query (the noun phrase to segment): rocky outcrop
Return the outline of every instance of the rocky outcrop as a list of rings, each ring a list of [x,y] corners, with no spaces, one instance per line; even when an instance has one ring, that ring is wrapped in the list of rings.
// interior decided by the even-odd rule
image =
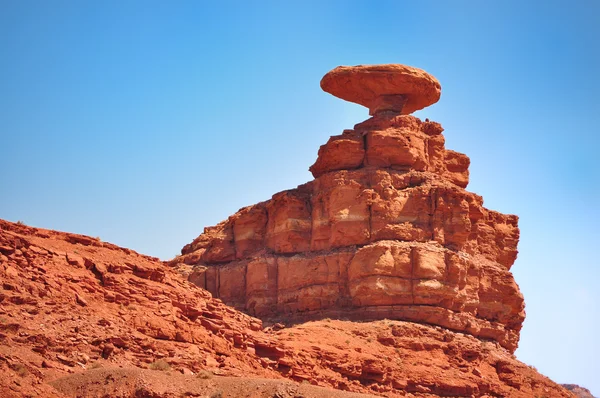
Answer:
[[[321,89],[339,98],[360,104],[368,108],[371,115],[390,111],[403,114],[409,114],[433,104],[439,100],[441,92],[440,83],[432,76],[421,69],[399,64],[386,64],[382,65],[362,65],[350,67],[340,66],[327,73],[321,81]]]
[[[250,390],[253,397],[294,397],[303,394],[308,397],[335,397],[358,396],[331,389],[396,397],[404,396],[427,397],[447,396],[572,397],[567,391],[520,362],[497,344],[435,326],[400,321],[354,322],[325,319],[289,327],[279,324],[263,329],[260,321],[227,306],[204,290],[186,281],[177,273],[156,259],[90,237],[32,228],[0,220],[0,389],[2,397],[151,397],[210,396],[247,397]]]
[[[157,259],[86,236],[33,228],[0,220],[0,389],[2,397],[42,396],[47,397],[58,396],[44,382],[59,376],[99,367],[124,366],[144,368],[159,360],[168,361],[173,370],[199,371],[203,369],[218,368],[240,374],[261,374],[267,377],[277,376],[276,372],[263,370],[260,357],[251,352],[255,348],[253,333],[262,329],[261,321],[236,311],[215,299],[207,292],[186,281]],[[220,353],[228,353],[226,359]]]
[[[579,398],[595,398],[588,389],[585,388],[575,384],[562,384],[561,386],[572,392]]]
[[[361,67],[350,72],[335,70],[325,77],[326,87],[334,87],[334,94],[352,100],[380,87],[382,81],[392,81],[396,87],[380,94],[389,107],[369,106],[381,103],[376,95],[362,103],[372,108],[373,117],[334,137],[320,148],[317,160],[310,169],[316,179],[294,189],[275,194],[270,200],[244,208],[217,226],[205,228],[204,233],[182,249],[182,255],[170,263],[186,272],[191,281],[208,290],[225,302],[252,315],[268,320],[283,319],[301,321],[326,317],[340,317],[359,320],[388,319],[406,320],[439,326],[497,342],[510,351],[516,350],[524,314],[524,302],[510,270],[516,258],[519,233],[516,216],[503,214],[484,208],[482,197],[467,191],[469,159],[465,155],[445,149],[441,124],[403,114],[405,104],[436,102],[430,98],[435,79],[424,78],[423,71],[399,78],[393,73],[404,73],[402,69],[383,68],[387,77],[381,81],[380,68]],[[341,84],[349,79],[357,79],[353,84]]]
[[[154,258],[86,236],[33,228],[0,220],[0,389],[2,397],[147,397],[160,398],[190,396],[267,397],[356,397],[371,394],[390,397],[575,397],[572,393],[516,360],[513,353],[523,318],[523,300],[509,270],[515,258],[518,238],[517,218],[484,209],[481,198],[467,191],[469,159],[444,147],[441,125],[403,114],[439,98],[439,84],[422,71],[409,68],[386,66],[336,70],[322,86],[334,94],[365,102],[374,117],[324,144],[312,169],[315,180],[240,211],[215,227],[206,228],[171,264],[178,272]],[[204,288],[246,312],[271,321],[270,326],[223,303]],[[280,317],[291,322],[274,323]],[[343,84],[350,77],[356,84]]]

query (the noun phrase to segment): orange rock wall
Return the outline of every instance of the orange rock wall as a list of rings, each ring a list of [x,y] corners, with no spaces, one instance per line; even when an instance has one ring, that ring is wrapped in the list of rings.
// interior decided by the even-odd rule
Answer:
[[[310,169],[316,179],[293,190],[276,193],[271,200],[246,207],[216,226],[205,229],[204,233],[182,249],[182,255],[172,262],[194,266],[190,279],[226,302],[263,319],[285,317],[300,320],[329,316],[340,316],[352,319],[400,319],[432,324],[494,340],[511,350],[516,349],[524,313],[523,299],[509,269],[516,258],[519,235],[516,216],[502,214],[485,209],[481,197],[467,191],[469,158],[464,155],[445,149],[441,125],[411,116],[399,116],[392,118],[372,118],[331,139],[320,148],[317,161]]]

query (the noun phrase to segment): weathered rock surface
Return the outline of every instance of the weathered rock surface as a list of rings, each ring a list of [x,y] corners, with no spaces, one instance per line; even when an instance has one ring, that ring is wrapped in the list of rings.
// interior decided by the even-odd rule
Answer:
[[[369,114],[374,115],[380,112],[391,111],[404,114],[409,114],[433,104],[439,100],[441,92],[440,83],[432,76],[423,70],[405,65],[392,64],[376,65],[341,66],[334,69],[325,75],[321,81],[321,88],[325,91],[342,99],[360,104],[369,108]]]
[[[595,398],[588,389],[587,389],[575,384],[562,384],[563,387],[572,392],[579,398]]]
[[[2,397],[140,397],[167,398],[187,396],[267,397],[359,397],[358,393],[392,397],[480,396],[485,397],[574,397],[569,392],[515,359],[511,353],[496,343],[438,327],[400,321],[352,322],[327,319],[290,327],[277,324],[262,330],[260,321],[228,307],[204,290],[186,281],[177,273],[156,259],[88,237],[32,228],[0,220],[0,392]]]
[[[264,370],[260,357],[251,352],[254,346],[252,333],[262,329],[261,321],[236,311],[211,297],[210,293],[184,280],[175,272],[156,259],[85,236],[32,228],[0,220],[0,391],[8,391],[1,397],[12,396],[62,396],[44,383],[62,375],[102,366],[146,367],[160,359],[168,361],[175,370],[184,368],[194,371],[217,368],[231,375],[254,374],[272,377],[277,373]]]
[[[293,318],[299,321],[327,317],[344,317],[350,319],[398,319],[427,323],[497,341],[512,352],[516,349],[524,316],[523,299],[509,269],[516,259],[519,234],[516,216],[502,214],[484,208],[482,197],[467,191],[469,159],[464,155],[445,149],[441,125],[408,115],[390,117],[374,117],[331,139],[319,151],[318,159],[311,168],[315,180],[291,190],[275,194],[272,199],[243,209],[215,227],[206,228],[204,233],[183,248],[182,253],[172,264],[187,264],[190,279],[226,302],[252,315],[265,319]]]
[[[210,228],[182,250],[182,255],[167,265],[153,258],[85,236],[38,229],[0,220],[0,392],[2,397],[130,397],[165,398],[188,396],[269,397],[357,397],[366,394],[393,397],[575,397],[571,393],[513,357],[524,315],[523,300],[509,270],[515,259],[518,237],[517,218],[484,209],[480,196],[467,192],[469,159],[464,155],[446,149],[439,124],[400,114],[428,96],[417,90],[428,85],[424,71],[405,70],[406,82],[387,67],[385,80],[376,72],[370,82],[371,67],[358,73],[362,82],[351,89],[370,88],[381,92],[365,102],[375,116],[323,145],[312,171],[316,179],[295,189],[275,194],[271,200],[244,208],[224,222]],[[204,289],[250,314],[244,314],[216,299]],[[381,91],[386,79],[396,86],[389,92]],[[272,322],[267,329],[252,314]]]

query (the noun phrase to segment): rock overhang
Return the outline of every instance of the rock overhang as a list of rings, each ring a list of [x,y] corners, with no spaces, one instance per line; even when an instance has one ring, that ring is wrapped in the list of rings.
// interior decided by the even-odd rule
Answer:
[[[399,64],[385,64],[377,65],[338,66],[324,76],[320,84],[323,90],[339,98],[362,105],[369,108],[369,115],[375,115],[380,113],[409,114],[438,102],[441,94],[441,85],[433,76],[421,69]]]
[[[310,169],[316,179],[296,188],[273,195],[272,199],[243,209],[222,223],[210,228],[182,250],[182,255],[173,262],[193,268],[190,278],[228,303],[265,320],[284,318],[293,321],[330,317],[367,320],[389,318],[431,324],[496,341],[511,351],[515,351],[524,317],[524,302],[510,270],[516,257],[519,234],[516,217],[485,209],[481,196],[467,192],[469,157],[446,149],[441,124],[403,114],[418,106],[426,106],[439,98],[439,83],[424,71],[399,65],[335,68],[323,78],[324,89],[331,88],[329,81],[343,82],[342,77],[363,79],[363,88],[371,84],[373,96],[365,100],[353,85],[348,98],[376,110],[373,117],[330,139],[319,151],[317,162]],[[373,108],[372,98],[382,95],[401,95],[406,100],[402,109]],[[426,88],[421,92],[404,90],[399,75]]]

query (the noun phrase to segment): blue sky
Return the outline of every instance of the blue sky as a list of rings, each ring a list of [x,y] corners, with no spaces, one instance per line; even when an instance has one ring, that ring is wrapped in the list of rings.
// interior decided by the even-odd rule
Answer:
[[[312,179],[307,169],[315,160],[319,144],[368,117],[366,109],[337,99],[321,91],[318,83],[324,74],[337,65],[400,63],[420,67],[435,75],[443,86],[440,102],[416,114],[443,123],[448,148],[466,153],[472,159],[470,191],[483,195],[487,208],[520,215],[521,236],[519,257],[512,270],[526,298],[527,314],[517,357],[558,382],[579,383],[600,396],[600,381],[597,377],[600,319],[600,268],[598,252],[600,213],[600,159],[598,155],[600,116],[600,3],[596,1],[493,2],[309,1],[294,2],[122,1],[0,1],[0,218],[36,226],[87,234],[167,260],[208,226],[221,221],[240,208]]]

